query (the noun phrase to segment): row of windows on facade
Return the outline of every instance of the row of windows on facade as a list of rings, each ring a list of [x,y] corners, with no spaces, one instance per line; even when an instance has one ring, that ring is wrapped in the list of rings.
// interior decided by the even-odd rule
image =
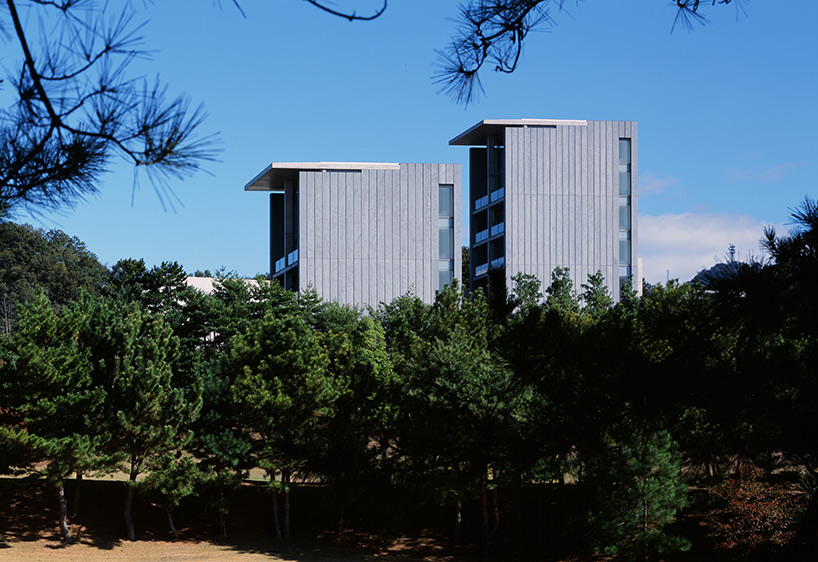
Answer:
[[[450,184],[440,184],[439,190],[439,289],[442,289],[446,284],[451,283],[454,276],[455,240],[454,239],[454,186]]]
[[[632,232],[631,218],[632,214],[631,198],[632,192],[631,163],[631,139],[620,137],[618,155],[619,185],[619,270],[620,286],[627,282],[632,275],[631,260]]]

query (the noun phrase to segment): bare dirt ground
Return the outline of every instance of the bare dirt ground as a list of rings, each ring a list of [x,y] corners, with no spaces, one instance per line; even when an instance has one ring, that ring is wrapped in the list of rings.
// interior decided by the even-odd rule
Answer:
[[[394,521],[352,514],[345,518],[346,530],[340,539],[334,533],[335,518],[324,488],[300,486],[293,497],[293,539],[275,540],[272,528],[270,495],[264,486],[249,482],[231,496],[232,511],[227,515],[228,539],[222,539],[218,530],[218,517],[205,501],[184,503],[173,513],[181,538],[174,541],[163,510],[145,497],[137,497],[133,512],[138,541],[125,541],[122,507],[125,483],[113,481],[85,481],[82,486],[81,516],[72,519],[71,529],[76,544],[64,545],[58,533],[55,491],[41,482],[0,477],[0,562],[11,561],[127,561],[208,562],[212,561],[377,562],[483,562],[479,547],[479,526],[475,505],[463,510],[464,543],[457,545],[452,541],[449,514],[444,508],[413,513],[405,504],[390,506],[390,511],[401,515]],[[724,528],[747,547],[765,538],[779,523],[771,519],[788,495],[785,487],[777,496],[749,498],[731,511],[691,509],[674,524],[674,532],[692,540],[692,550],[660,557],[654,562],[768,562],[772,560],[818,560],[813,541],[797,549],[765,548],[754,553],[740,548],[718,549],[717,538],[707,534],[710,527]],[[513,562],[608,562],[610,558],[592,555],[570,540],[565,522],[572,497],[559,495],[571,490],[561,486],[553,490],[531,490],[527,499],[540,518],[526,517],[523,551],[513,548],[508,536],[494,540],[489,560]],[[691,500],[707,498],[712,493],[705,488],[691,490]],[[503,515],[505,533],[522,531],[512,524],[510,514]],[[71,499],[73,482],[65,490]]]
[[[477,559],[469,553],[470,547],[456,547],[438,532],[417,528],[411,536],[389,537],[355,530],[347,531],[339,540],[330,530],[322,531],[313,519],[308,520],[309,529],[294,529],[294,539],[276,540],[270,530],[269,496],[251,488],[237,498],[236,512],[228,517],[229,539],[219,539],[214,516],[199,506],[181,507],[174,517],[182,539],[172,541],[163,510],[143,499],[135,503],[134,514],[138,541],[124,540],[121,510],[123,487],[119,482],[84,481],[82,496],[83,514],[70,527],[75,543],[68,546],[62,541],[57,528],[56,498],[51,490],[41,483],[0,478],[0,561],[75,561],[84,562],[111,561],[224,562],[237,561],[248,562],[273,560],[307,562],[466,562]],[[295,510],[303,522],[308,517]]]
[[[132,542],[126,541],[106,541],[100,543],[92,537],[82,538],[76,543],[67,547],[57,537],[32,540],[7,541],[0,546],[0,560],[33,562],[70,561],[94,562],[102,561],[230,562],[235,561],[248,562],[276,560],[306,562],[351,562],[355,561],[402,562],[455,562],[467,559],[460,556],[441,553],[439,548],[421,539],[410,539],[398,541],[386,548],[377,549],[332,543],[328,541],[277,541],[263,540],[221,544],[213,542],[184,540],[178,541],[145,540]]]

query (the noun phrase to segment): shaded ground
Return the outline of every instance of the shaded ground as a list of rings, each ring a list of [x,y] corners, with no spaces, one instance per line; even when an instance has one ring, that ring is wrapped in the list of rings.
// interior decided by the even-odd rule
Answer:
[[[133,514],[139,540],[132,542],[125,540],[121,506],[125,490],[122,482],[85,480],[82,485],[81,514],[70,527],[76,544],[66,546],[61,540],[56,523],[56,495],[41,482],[0,478],[0,560],[49,561],[81,560],[89,562],[109,560],[193,561],[197,562],[275,560],[310,562],[350,561],[417,562],[464,562],[472,559],[469,546],[456,547],[437,531],[416,528],[411,535],[398,537],[354,530],[348,531],[339,539],[316,519],[313,509],[322,505],[321,489],[301,489],[294,499],[293,518],[300,523],[293,526],[293,539],[286,541],[273,538],[270,497],[261,486],[245,486],[234,498],[234,513],[228,516],[229,538],[218,537],[218,516],[198,503],[183,504],[173,513],[182,540],[174,540],[168,528],[164,511],[143,498],[136,500]],[[73,483],[66,490],[71,498]]]
[[[293,495],[293,539],[286,541],[273,539],[271,498],[262,485],[246,485],[232,497],[233,511],[227,517],[229,537],[223,540],[218,534],[218,516],[199,500],[182,504],[174,514],[182,539],[173,541],[163,509],[138,496],[133,510],[138,542],[123,540],[122,503],[125,490],[122,481],[83,481],[81,511],[71,528],[77,543],[66,547],[60,539],[56,523],[56,503],[53,491],[40,482],[0,478],[0,560],[96,562],[102,560],[191,562],[277,560],[308,562],[421,562],[469,562],[483,559],[479,552],[478,506],[464,505],[463,543],[455,546],[449,529],[450,511],[445,507],[412,507],[396,501],[387,516],[383,511],[368,518],[351,512],[345,520],[349,529],[339,540],[334,533],[334,511],[323,487],[299,487]],[[605,561],[609,558],[589,555],[572,536],[570,506],[576,504],[571,487],[543,487],[527,490],[523,507],[518,513],[503,512],[501,529],[490,554],[493,560],[569,562]],[[736,511],[725,511],[726,502],[714,503],[712,489],[691,489],[692,506],[680,517],[673,531],[689,538],[693,545],[692,551],[662,558],[668,562],[707,562],[719,560],[818,560],[818,553],[805,548],[785,549],[770,544],[754,552],[718,549],[719,539],[712,534],[713,522],[727,521],[729,531],[746,529]],[[66,488],[70,499],[73,489],[73,482]],[[770,529],[779,523],[767,522]],[[751,498],[747,505],[758,504]],[[749,512],[757,520],[757,512]]]

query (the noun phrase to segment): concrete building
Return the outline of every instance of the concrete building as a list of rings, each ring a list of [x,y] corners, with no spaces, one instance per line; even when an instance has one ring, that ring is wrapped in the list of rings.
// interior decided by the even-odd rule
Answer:
[[[270,191],[270,273],[287,288],[301,291],[312,285],[323,299],[344,304],[377,306],[411,290],[424,301],[432,302],[437,291],[454,277],[461,277],[460,218],[461,168],[457,164],[353,163],[318,162],[314,163],[272,163],[244,186],[246,191]]]
[[[519,119],[515,120],[484,120],[452,139],[450,145],[469,146],[470,276],[473,287],[485,286],[489,267],[505,267],[507,279],[518,272],[536,275],[547,288],[553,269],[568,266],[575,288],[579,288],[589,275],[601,270],[615,299],[619,298],[621,284],[631,276],[640,280],[640,272],[633,270],[637,261],[637,123],[627,121],[606,121]]]

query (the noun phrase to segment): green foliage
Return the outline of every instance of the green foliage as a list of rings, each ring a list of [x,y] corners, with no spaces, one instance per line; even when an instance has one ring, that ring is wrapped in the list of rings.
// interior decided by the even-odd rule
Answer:
[[[106,436],[95,431],[94,421],[106,398],[106,388],[97,386],[91,376],[92,350],[83,345],[81,337],[90,329],[80,306],[65,307],[58,313],[43,291],[39,291],[34,301],[20,307],[20,327],[12,336],[10,361],[0,366],[0,395],[5,396],[4,422],[0,429],[0,440],[15,450],[25,452],[25,456],[18,459],[20,466],[43,476],[58,486],[71,472],[98,469]]]
[[[464,293],[456,281],[440,292],[431,306],[408,294],[369,311],[323,302],[313,289],[296,294],[264,279],[246,280],[219,273],[212,296],[188,288],[180,265],[166,262],[149,270],[142,260],[122,260],[114,266],[101,298],[89,295],[56,306],[43,293],[20,309],[20,328],[0,340],[0,462],[59,483],[69,474],[128,470],[132,489],[145,485],[169,514],[184,496],[199,490],[222,516],[229,511],[229,492],[254,465],[267,469],[273,489],[286,492],[302,477],[327,483],[339,515],[351,506],[385,504],[380,514],[395,512],[385,495],[466,506],[481,499],[484,549],[510,512],[518,529],[520,497],[528,483],[572,479],[598,498],[584,522],[598,549],[641,556],[680,545],[665,529],[685,499],[678,466],[683,458],[689,475],[715,476],[732,466],[756,464],[771,472],[773,457],[816,471],[817,341],[812,327],[815,204],[808,200],[800,211],[801,229],[786,237],[768,234],[774,263],[731,262],[730,275],[648,288],[642,298],[626,288],[615,306],[599,272],[590,276],[577,297],[567,268],[554,270],[544,303],[536,277],[514,275],[511,298],[505,291]],[[764,487],[747,486],[741,497],[765,503]],[[748,525],[747,536],[769,534],[768,527]],[[489,512],[493,499],[499,500],[497,522]],[[747,519],[760,522],[763,513],[756,509]],[[777,506],[767,501],[772,522]],[[814,493],[807,513],[816,513]]]
[[[537,307],[541,303],[543,296],[541,292],[541,281],[534,275],[519,272],[511,277],[512,285],[512,298],[516,305],[519,311],[523,314]]]
[[[262,318],[247,328],[246,332],[231,339],[227,367],[237,374],[231,390],[231,397],[243,411],[245,427],[255,435],[255,447],[260,463],[272,474],[284,467],[298,466],[303,458],[301,453],[316,426],[332,417],[332,405],[342,390],[338,382],[327,376],[329,357],[315,333],[296,308],[282,310],[275,301],[267,301],[268,310]]]
[[[332,416],[315,428],[312,438],[308,440],[305,452],[307,471],[321,476],[330,486],[336,506],[341,511],[354,500],[382,482],[381,471],[390,447],[389,437],[396,410],[396,386],[382,326],[352,308],[332,303],[327,303],[312,315],[314,328],[321,346],[329,356],[325,375],[339,391],[331,405]]]
[[[44,291],[54,305],[65,305],[78,298],[81,291],[98,294],[105,278],[106,268],[99,263],[95,255],[88,250],[83,242],[56,229],[48,231],[30,226],[0,221],[0,335],[8,337],[15,325],[16,305],[34,300],[38,290]]]
[[[156,497],[158,503],[168,512],[172,512],[184,498],[193,494],[197,484],[202,478],[195,461],[192,456],[180,453],[169,452],[152,459],[150,466],[150,472],[142,483],[142,487],[150,494]]]
[[[199,388],[182,388],[174,378],[173,365],[179,355],[179,342],[161,316],[150,313],[138,303],[107,299],[94,299],[87,303],[87,312],[91,329],[83,343],[94,349],[93,376],[95,383],[108,390],[104,415],[96,430],[107,432],[110,437],[112,450],[121,455],[126,462],[131,481],[148,468],[153,460],[185,446],[189,438],[188,427],[198,414],[201,403]]]
[[[579,312],[579,305],[573,287],[573,282],[570,277],[569,268],[558,267],[551,273],[551,283],[546,290],[547,297],[545,305],[548,308],[560,310],[568,312]]]
[[[602,272],[598,270],[596,273],[588,276],[588,282],[581,285],[583,291],[581,295],[581,299],[584,304],[583,312],[595,316],[602,314],[612,307],[614,303],[606,285]]]
[[[681,459],[666,431],[652,433],[636,431],[620,444],[609,447],[593,464],[591,470],[591,485],[596,503],[588,514],[588,525],[592,542],[596,550],[610,554],[620,554],[632,559],[646,559],[652,555],[679,549],[686,550],[690,544],[684,539],[667,534],[664,528],[673,521],[679,509],[686,505],[687,486],[681,479]]]
[[[135,530],[130,515],[134,489],[142,484],[138,476],[162,466],[160,461],[164,456],[184,448],[190,440],[190,425],[198,415],[201,404],[201,392],[196,380],[185,388],[174,375],[174,362],[179,358],[179,341],[161,315],[151,313],[140,303],[123,299],[99,298],[87,303],[87,312],[91,328],[84,344],[95,350],[92,374],[95,382],[108,390],[103,415],[98,421],[96,431],[107,436],[110,454],[120,458],[121,468],[129,477],[124,512],[128,539],[135,539]]]

